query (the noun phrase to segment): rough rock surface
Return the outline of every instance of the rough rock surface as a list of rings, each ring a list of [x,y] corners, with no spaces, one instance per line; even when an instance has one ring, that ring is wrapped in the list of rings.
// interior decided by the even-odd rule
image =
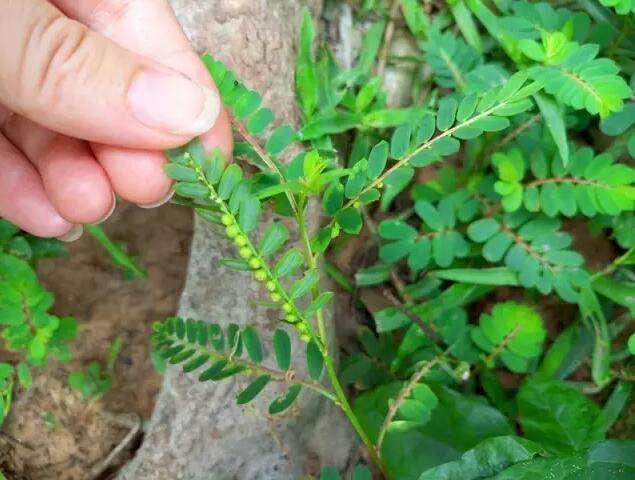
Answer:
[[[120,474],[122,480],[163,480],[296,479],[307,473],[315,473],[326,464],[345,469],[353,452],[354,438],[344,418],[335,408],[312,393],[305,393],[287,418],[271,419],[266,416],[266,403],[255,403],[255,407],[243,408],[236,405],[234,399],[240,385],[234,380],[216,384],[202,384],[172,368],[167,373],[143,444],[136,457]],[[208,51],[228,64],[245,83],[263,93],[265,103],[275,110],[279,119],[292,122],[297,118],[293,89],[293,67],[302,7],[307,3],[299,0],[173,0],[172,4],[187,34],[200,52]],[[246,274],[229,270],[219,265],[219,258],[230,256],[233,248],[212,228],[197,221],[187,277],[179,314],[186,317],[205,319],[220,323],[257,324],[261,332],[273,332],[277,325],[273,313],[253,304],[262,295],[261,287]],[[294,363],[304,364],[303,347],[296,344]]]

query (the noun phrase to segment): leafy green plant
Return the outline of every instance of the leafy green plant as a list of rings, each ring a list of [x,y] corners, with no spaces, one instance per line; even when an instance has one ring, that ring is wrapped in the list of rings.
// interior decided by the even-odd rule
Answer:
[[[168,152],[167,172],[176,182],[177,202],[192,208],[236,245],[236,258],[221,259],[223,265],[246,273],[260,282],[281,325],[271,337],[248,326],[175,318],[156,324],[152,342],[163,358],[208,382],[238,376],[248,381],[237,394],[238,404],[269,395],[269,412],[274,415],[290,407],[303,389],[331,399],[341,408],[367,448],[371,460],[386,478],[406,479],[522,478],[535,470],[544,473],[589,468],[606,473],[614,460],[620,473],[628,471],[633,442],[605,441],[607,433],[631,395],[632,337],[626,346],[622,334],[633,321],[633,239],[629,232],[635,205],[635,170],[629,165],[630,117],[632,91],[623,75],[632,75],[632,65],[608,42],[594,43],[595,13],[521,1],[495,2],[496,9],[477,0],[451,2],[450,16],[440,11],[431,16],[416,1],[397,2],[422,55],[406,60],[424,63],[431,75],[413,82],[411,107],[391,108],[382,86],[382,69],[393,60],[381,57],[387,22],[395,22],[378,3],[366,2],[364,12],[371,17],[355,67],[342,71],[326,48],[313,53],[314,28],[308,13],[303,18],[295,83],[303,121],[298,131],[286,124],[272,128],[273,112],[222,63],[208,56],[203,58],[231,114],[238,140],[234,156],[250,165],[226,164],[218,151],[206,154],[198,141]],[[335,365],[323,312],[333,294],[322,289],[321,270],[354,296],[360,309],[368,308],[373,326],[359,326],[359,349]],[[572,217],[599,232],[608,229],[624,252],[597,271],[589,266],[571,229]],[[323,258],[363,231],[371,235],[374,255],[351,277]],[[547,335],[549,319],[538,306],[545,295],[576,312],[556,339]],[[615,137],[605,152],[578,132],[597,127]],[[291,365],[292,333],[307,345],[304,365]],[[389,305],[370,308],[356,291],[360,288],[377,290]],[[587,362],[592,368],[583,385],[565,380]],[[322,221],[316,232],[308,229],[311,204],[321,207]],[[616,383],[603,407],[585,394],[610,388]],[[516,378],[521,388],[503,387],[500,371]],[[305,148],[283,164],[291,145]],[[263,224],[261,213],[275,211],[274,219]],[[273,351],[273,365],[264,357],[264,351]],[[416,171],[429,172],[422,181]]]
[[[39,283],[34,267],[38,259],[64,254],[58,241],[40,239],[21,233],[19,229],[5,220],[0,219],[0,334],[8,350],[16,353],[19,360],[11,363],[5,362],[0,363],[0,425],[11,407],[13,395],[17,385],[28,390],[32,383],[31,368],[44,368],[53,357],[65,363],[71,359],[71,352],[68,344],[76,337],[76,321],[70,317],[57,317],[50,312],[54,296]]]

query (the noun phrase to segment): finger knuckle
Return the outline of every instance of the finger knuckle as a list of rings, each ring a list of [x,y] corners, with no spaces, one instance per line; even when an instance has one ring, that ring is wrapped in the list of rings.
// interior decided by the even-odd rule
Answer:
[[[85,75],[86,67],[91,55],[91,49],[88,43],[88,32],[86,28],[78,23],[70,21],[60,14],[51,14],[35,19],[32,24],[27,46],[24,50],[23,59],[21,63],[21,84],[27,91],[22,93],[30,95],[43,107],[48,108],[53,106],[61,97],[70,81],[74,83],[80,82]]]

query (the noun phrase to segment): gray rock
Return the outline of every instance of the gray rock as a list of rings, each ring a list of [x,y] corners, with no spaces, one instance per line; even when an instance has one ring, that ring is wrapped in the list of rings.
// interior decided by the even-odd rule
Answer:
[[[241,386],[240,380],[201,384],[191,375],[183,375],[177,367],[167,371],[142,447],[120,475],[120,480],[164,480],[295,479],[306,473],[316,473],[324,464],[344,469],[353,453],[355,442],[347,421],[336,407],[311,392],[304,392],[298,403],[285,418],[269,418],[266,413],[267,402],[261,401],[247,408],[236,406],[235,397]],[[208,51],[229,65],[247,85],[263,93],[265,103],[276,111],[278,119],[292,122],[297,119],[293,81],[294,60],[302,7],[306,3],[299,0],[173,0],[172,3],[185,30],[199,52]],[[255,305],[254,300],[265,297],[261,287],[246,273],[233,271],[220,266],[219,258],[233,255],[233,247],[214,229],[197,220],[186,282],[179,311],[179,315],[221,323],[254,324],[268,338],[279,325],[273,311]],[[304,365],[304,346],[295,343],[294,365]]]

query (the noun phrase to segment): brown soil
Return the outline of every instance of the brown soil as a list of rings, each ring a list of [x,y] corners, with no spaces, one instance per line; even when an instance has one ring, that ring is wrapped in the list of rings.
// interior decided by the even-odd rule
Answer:
[[[105,228],[111,239],[127,244],[128,252],[138,256],[139,262],[148,272],[148,279],[125,281],[120,269],[113,265],[105,250],[89,235],[68,246],[69,257],[43,261],[39,269],[42,282],[56,295],[55,314],[73,316],[78,320],[79,334],[74,346],[74,361],[68,365],[55,364],[39,374],[29,392],[18,392],[11,412],[0,433],[0,467],[11,480],[84,480],[108,477],[130,454],[135,445],[134,438],[103,475],[95,476],[91,472],[122,440],[130,430],[125,424],[149,418],[161,380],[151,362],[149,337],[153,321],[174,314],[184,280],[192,227],[190,210],[169,205],[153,210],[143,210],[131,205],[121,204]],[[78,393],[68,388],[66,378],[70,370],[84,368],[93,360],[105,363],[110,344],[119,336],[124,344],[115,366],[113,389],[101,399],[84,401]]]

